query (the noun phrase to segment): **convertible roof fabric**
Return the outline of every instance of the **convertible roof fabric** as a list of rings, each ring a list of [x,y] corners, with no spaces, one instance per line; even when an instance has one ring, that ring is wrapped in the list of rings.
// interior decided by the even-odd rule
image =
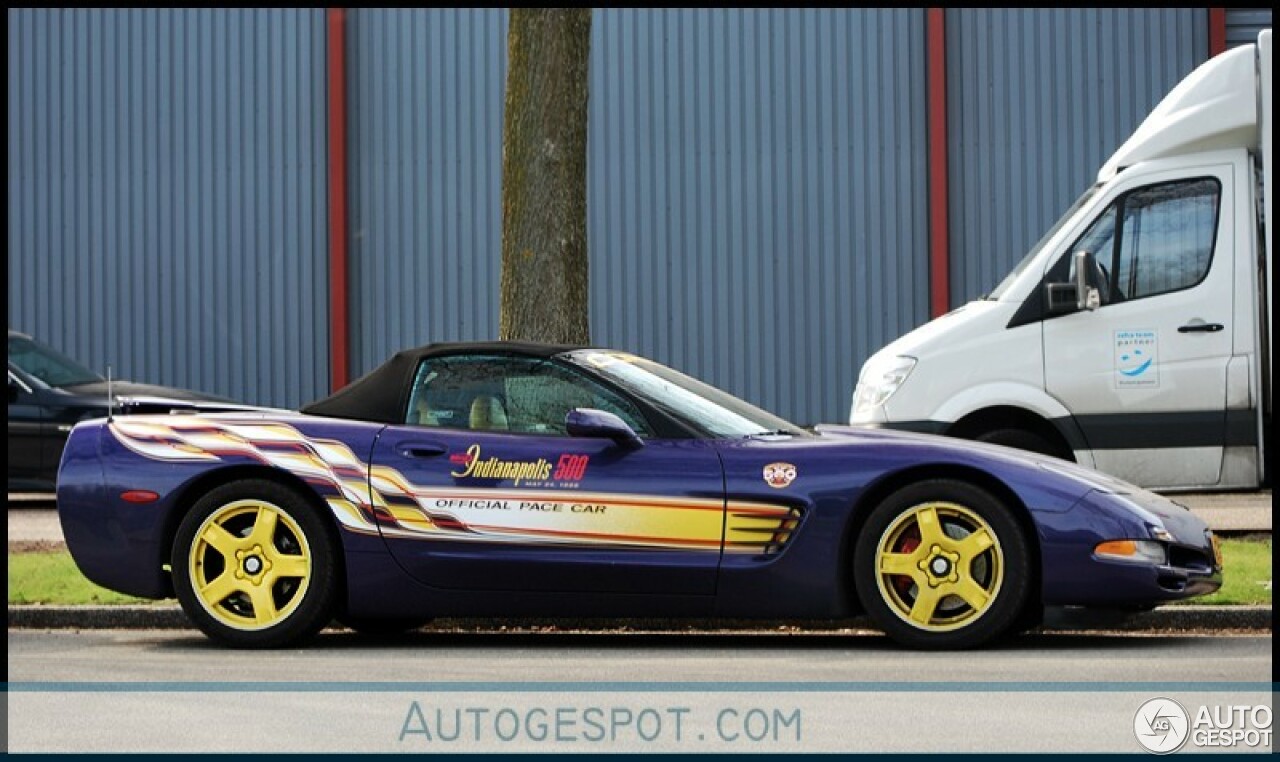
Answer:
[[[313,415],[385,423],[402,423],[414,374],[421,361],[426,358],[464,354],[512,355],[547,358],[569,351],[587,348],[583,345],[560,345],[518,342],[484,342],[480,343],[440,342],[401,351],[377,368],[328,397],[303,406],[301,412]]]

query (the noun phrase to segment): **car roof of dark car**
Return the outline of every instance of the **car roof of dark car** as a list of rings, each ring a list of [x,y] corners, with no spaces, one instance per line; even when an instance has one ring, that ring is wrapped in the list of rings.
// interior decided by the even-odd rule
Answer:
[[[547,358],[571,351],[588,348],[590,345],[550,344],[522,342],[492,341],[488,342],[438,342],[400,351],[376,369],[331,395],[302,407],[301,411],[307,414],[384,423],[397,423],[402,421],[414,373],[422,360],[427,358],[466,354],[482,354],[512,355]]]

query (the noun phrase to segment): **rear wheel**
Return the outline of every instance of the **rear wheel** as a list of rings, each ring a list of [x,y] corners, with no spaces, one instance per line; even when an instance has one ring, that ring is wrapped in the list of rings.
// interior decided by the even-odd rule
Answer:
[[[854,582],[861,602],[872,619],[898,642],[917,648],[965,648],[981,645],[1011,630],[1029,602],[1030,554],[1023,533],[1010,509],[989,493],[971,484],[950,480],[932,480],[903,488],[874,509],[855,545]]]
[[[171,558],[175,592],[187,616],[208,636],[233,647],[266,648],[296,644],[316,634],[331,619],[337,585],[338,545],[330,528],[302,497],[289,488],[270,481],[253,479],[233,482],[213,490],[196,502],[176,532]]]

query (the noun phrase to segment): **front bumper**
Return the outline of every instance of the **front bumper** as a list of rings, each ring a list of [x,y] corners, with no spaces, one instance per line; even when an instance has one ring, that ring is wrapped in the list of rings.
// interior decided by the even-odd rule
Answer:
[[[1048,605],[1068,605],[1134,607],[1185,599],[1216,592],[1222,585],[1223,569],[1216,553],[1214,536],[1202,519],[1165,498],[1140,490],[1132,494],[1091,493],[1066,512],[1054,515],[1041,514],[1044,571],[1043,602]],[[1099,542],[1115,539],[1149,539],[1159,536],[1168,554],[1164,564],[1096,556],[1093,550]]]

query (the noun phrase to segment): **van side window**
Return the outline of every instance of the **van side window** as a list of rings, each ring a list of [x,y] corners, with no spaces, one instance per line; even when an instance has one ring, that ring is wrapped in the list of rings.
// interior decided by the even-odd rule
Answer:
[[[1191,288],[1200,283],[1207,275],[1211,264],[1219,215],[1220,185],[1215,178],[1200,178],[1148,186],[1128,192],[1116,200],[1067,251],[1054,269],[1057,280],[1074,281],[1073,252],[1083,250],[1093,253],[1107,280],[1102,292],[1104,304],[1144,298]]]

